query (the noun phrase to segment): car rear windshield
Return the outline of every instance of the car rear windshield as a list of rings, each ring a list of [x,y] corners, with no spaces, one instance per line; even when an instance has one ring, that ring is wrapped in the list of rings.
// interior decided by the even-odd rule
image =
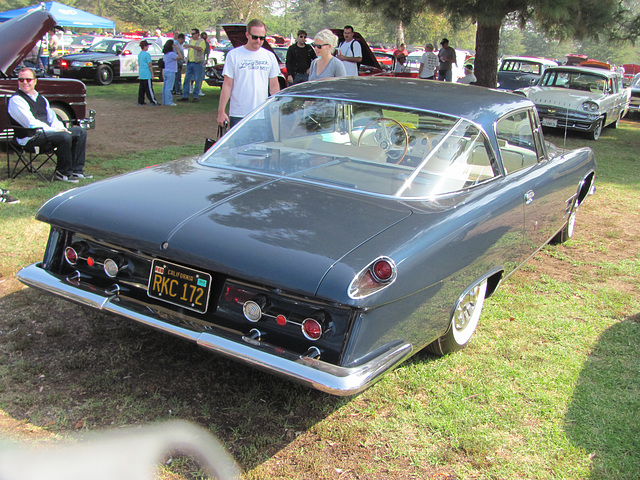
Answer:
[[[420,111],[340,100],[278,96],[265,103],[261,108],[223,137],[201,160],[205,165],[245,170],[375,194],[406,198],[418,198],[454,192],[475,186],[497,176],[497,168],[484,134],[475,124],[460,118]]]

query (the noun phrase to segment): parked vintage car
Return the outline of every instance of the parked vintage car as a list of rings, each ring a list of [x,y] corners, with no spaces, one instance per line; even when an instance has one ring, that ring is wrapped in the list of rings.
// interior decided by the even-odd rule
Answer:
[[[385,77],[334,78],[292,86],[271,97],[201,157],[167,163],[81,187],[51,198],[37,213],[37,219],[52,226],[43,261],[20,270],[17,277],[26,284],[103,311],[117,314],[195,342],[202,347],[332,394],[345,395],[361,391],[400,362],[426,347],[437,355],[457,351],[468,343],[478,324],[484,302],[512,272],[549,241],[564,241],[573,234],[577,210],[594,187],[596,166],[591,148],[562,152],[545,143],[534,104],[523,97],[473,86]]]
[[[533,57],[514,57],[504,57],[501,62],[498,72],[498,89],[513,90],[530,86],[536,83],[546,68],[552,66],[558,66],[557,62],[541,58]]]
[[[46,11],[42,9],[37,9],[0,24],[0,37],[3,47],[0,51],[0,132],[12,126],[7,113],[7,106],[8,98],[18,90],[17,74],[22,61],[37,43],[56,23],[54,18]],[[79,124],[86,128],[93,128],[94,124],[93,114],[87,119],[86,86],[79,80],[48,78],[44,77],[44,71],[40,71],[38,76],[37,91],[48,99],[52,108],[61,120]]]
[[[629,108],[629,112],[632,112],[636,114],[640,113],[640,72],[633,77],[630,83],[629,87],[631,90],[631,94]]]
[[[138,78],[138,53],[140,53],[139,39],[131,40],[124,38],[104,38],[81,53],[68,55],[52,60],[50,68],[51,74],[66,78],[92,79],[99,85],[109,85],[117,78]],[[158,60],[163,57],[162,50],[155,42],[150,42],[148,51],[152,58],[154,77],[161,78],[161,70],[158,66]]]
[[[517,90],[514,92],[524,95],[535,103],[543,126],[547,127],[560,128],[585,132],[594,140],[598,140],[603,127],[610,125],[616,129],[620,120],[628,112],[631,90],[623,87],[620,73],[599,68],[576,66],[558,66],[548,68],[535,86]]]

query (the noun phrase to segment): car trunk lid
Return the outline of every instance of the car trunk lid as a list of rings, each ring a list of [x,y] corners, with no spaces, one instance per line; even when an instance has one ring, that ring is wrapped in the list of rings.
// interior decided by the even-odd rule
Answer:
[[[251,278],[255,281],[293,291],[313,294],[326,272],[341,258],[359,245],[411,214],[410,209],[393,201],[291,180],[204,167],[192,161],[183,161],[166,164],[119,178],[117,192],[112,187],[114,183],[108,180],[67,192],[45,204],[38,213],[38,219],[109,242],[172,261],[239,278]]]

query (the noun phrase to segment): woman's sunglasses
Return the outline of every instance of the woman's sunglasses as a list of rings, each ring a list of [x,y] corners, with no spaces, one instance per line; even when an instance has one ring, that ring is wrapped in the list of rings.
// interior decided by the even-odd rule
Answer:
[[[314,48],[319,48],[317,49],[321,48],[325,46],[329,46],[331,44],[317,44],[313,43],[310,45]]]

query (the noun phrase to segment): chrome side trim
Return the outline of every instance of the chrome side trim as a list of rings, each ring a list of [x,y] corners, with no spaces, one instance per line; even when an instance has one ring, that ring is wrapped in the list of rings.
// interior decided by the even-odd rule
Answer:
[[[72,285],[64,277],[55,275],[42,269],[38,263],[22,268],[17,274],[17,278],[26,285],[44,290],[80,304],[119,315],[160,330],[194,342],[200,346],[236,360],[331,394],[343,396],[354,395],[364,390],[380,378],[386,372],[410,356],[414,348],[408,343],[391,346],[378,356],[360,365],[352,367],[340,367],[317,359],[288,352],[259,340],[247,343],[241,334],[234,334],[224,330],[214,328],[205,332],[192,331],[180,326],[171,324],[158,317],[153,311],[141,305],[131,302],[124,305],[116,294],[98,293],[96,289],[81,285]]]

